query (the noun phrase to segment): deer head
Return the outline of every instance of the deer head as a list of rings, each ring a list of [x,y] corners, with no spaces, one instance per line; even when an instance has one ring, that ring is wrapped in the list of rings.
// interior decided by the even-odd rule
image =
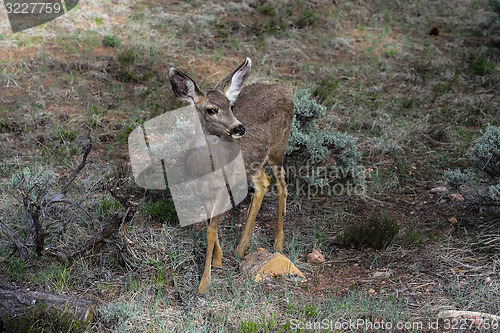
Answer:
[[[238,138],[245,134],[245,128],[233,114],[233,103],[236,99],[241,89],[242,84],[249,74],[251,67],[251,59],[247,57],[244,62],[230,74],[217,83],[214,88],[203,93],[194,81],[185,74],[173,67],[169,71],[169,78],[175,95],[179,98],[189,102],[196,107],[197,112],[205,134],[211,135],[222,136],[226,135],[234,138]]]

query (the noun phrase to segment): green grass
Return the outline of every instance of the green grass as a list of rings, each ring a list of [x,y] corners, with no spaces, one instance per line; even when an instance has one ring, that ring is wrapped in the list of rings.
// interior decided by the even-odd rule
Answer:
[[[41,304],[37,304],[25,311],[23,315],[12,319],[3,320],[3,328],[4,332],[13,333],[33,333],[56,332],[73,333],[86,332],[89,325],[89,323],[76,320],[70,312],[71,311],[58,311]]]
[[[8,124],[8,120],[6,118],[2,117],[1,119],[0,117],[0,132],[2,132],[7,131],[9,127]]]
[[[121,44],[120,38],[115,35],[107,35],[103,37],[103,45],[115,48],[120,46]]]
[[[10,258],[7,262],[8,273],[9,277],[8,276],[9,281],[17,282],[21,282],[25,279],[27,274],[25,264],[23,260],[16,258]]]
[[[172,223],[178,221],[173,201],[169,198],[164,198],[157,200],[147,204],[144,208],[143,211],[145,215],[150,217],[154,220],[160,222],[165,222]]]

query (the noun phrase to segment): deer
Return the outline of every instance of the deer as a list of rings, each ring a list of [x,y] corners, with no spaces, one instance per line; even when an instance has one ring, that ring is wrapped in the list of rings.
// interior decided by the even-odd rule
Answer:
[[[264,169],[265,164],[269,165],[275,178],[277,198],[277,221],[274,242],[274,251],[282,251],[284,241],[283,222],[286,211],[287,189],[285,179],[284,158],[288,143],[294,111],[294,102],[292,89],[282,84],[271,84],[255,83],[242,87],[251,70],[252,62],[250,58],[246,58],[236,69],[217,83],[213,89],[202,91],[190,77],[174,67],[170,68],[168,73],[173,92],[177,98],[188,102],[195,107],[204,133],[208,137],[214,137],[237,144],[242,154],[247,178],[252,181],[254,189],[248,210],[244,229],[239,243],[234,252],[236,256],[243,257],[249,246],[258,213],[264,196],[270,187],[271,179]],[[218,238],[218,226],[222,214],[208,218],[206,259],[203,274],[197,291],[202,295],[211,281],[211,266],[221,268],[223,253]]]

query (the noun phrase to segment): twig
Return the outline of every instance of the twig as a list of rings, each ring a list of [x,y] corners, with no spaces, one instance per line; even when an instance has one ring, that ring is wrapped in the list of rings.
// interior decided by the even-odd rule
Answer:
[[[0,228],[6,235],[10,240],[12,242],[13,242],[20,255],[23,260],[27,260],[28,258],[28,250],[27,248],[13,231],[8,227],[0,220]]]
[[[114,232],[119,229],[120,226],[130,221],[134,215],[135,212],[128,208],[124,214],[116,214],[110,218],[110,222],[104,226],[102,230],[91,237],[85,243],[79,251],[76,251],[69,255],[67,260],[71,262],[76,257],[89,251],[101,243],[107,238]]]
[[[66,183],[60,193],[64,195],[67,193],[68,188],[72,182],[73,182],[80,171],[84,168],[86,164],[91,163],[87,161],[87,159],[92,147],[92,143],[90,135],[90,131],[88,131],[86,135],[87,138],[89,142],[88,143],[83,149],[84,149],[82,160],[75,170],[73,172],[68,178]]]
[[[466,264],[459,261],[451,257],[444,257],[443,255],[443,258],[448,259],[455,262],[456,263],[463,266],[464,267],[469,268],[469,269],[474,271],[478,271],[485,268],[485,266],[480,266],[478,267]]]
[[[101,225],[101,223],[98,219],[82,206],[76,202],[73,201],[69,199],[59,199],[55,200],[51,199],[49,203],[63,203],[70,204],[78,208],[84,212],[87,216],[94,220],[97,224]]]
[[[130,207],[134,207],[138,205],[137,204],[130,201],[129,198],[129,197],[122,196],[117,194],[114,189],[113,189],[109,186],[108,185],[108,190],[111,195],[122,204],[122,206],[126,208]]]

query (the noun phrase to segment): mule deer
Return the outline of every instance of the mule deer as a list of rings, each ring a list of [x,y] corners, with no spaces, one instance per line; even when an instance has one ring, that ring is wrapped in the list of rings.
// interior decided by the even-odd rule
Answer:
[[[270,185],[270,178],[264,170],[264,165],[267,161],[271,168],[276,181],[278,205],[274,249],[278,251],[282,250],[284,239],[283,220],[286,209],[287,190],[284,175],[283,161],[288,142],[293,115],[294,102],[291,89],[282,85],[255,83],[242,88],[242,84],[248,76],[251,68],[251,59],[247,57],[244,62],[230,74],[217,83],[213,89],[202,92],[193,80],[177,69],[170,67],[169,78],[176,97],[189,102],[195,106],[205,135],[218,137],[238,144],[242,152],[247,178],[253,180],[254,190],[244,230],[234,254],[242,257],[248,248],[257,215],[263,198]],[[222,267],[222,253],[217,234],[218,225],[221,215],[210,218],[207,233],[207,250],[204,271],[198,291],[203,294],[211,279],[211,266]]]

